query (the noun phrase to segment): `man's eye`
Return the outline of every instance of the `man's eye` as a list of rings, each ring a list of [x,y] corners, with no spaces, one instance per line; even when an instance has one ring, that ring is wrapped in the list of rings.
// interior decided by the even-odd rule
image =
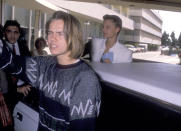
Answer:
[[[63,36],[64,34],[64,32],[58,32],[56,33],[60,36]]]
[[[7,33],[11,33],[18,34],[20,33],[18,31],[6,30]]]
[[[48,31],[47,34],[50,35],[53,33],[50,31]]]
[[[19,32],[17,31],[13,32],[16,34],[19,34]]]
[[[106,26],[106,29],[109,29],[110,27],[111,26]]]
[[[12,31],[10,30],[6,30],[7,33],[10,33]]]

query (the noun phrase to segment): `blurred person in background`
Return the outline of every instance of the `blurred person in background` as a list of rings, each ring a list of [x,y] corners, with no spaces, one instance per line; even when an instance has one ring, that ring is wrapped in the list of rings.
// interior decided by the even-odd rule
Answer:
[[[180,63],[179,63],[181,66],[181,50],[178,54],[179,60],[180,58]]]
[[[40,37],[36,39],[35,44],[35,48],[37,49],[33,50],[32,55],[35,56],[45,56],[49,54],[44,50],[46,46],[47,46],[46,41],[43,37]]]
[[[97,38],[93,38],[92,40],[91,49],[91,55],[92,61],[107,63],[119,63],[132,62],[132,51],[131,51],[125,46],[118,41],[118,36],[122,28],[122,21],[118,16],[114,15],[104,15],[103,18],[103,33],[104,39]]]

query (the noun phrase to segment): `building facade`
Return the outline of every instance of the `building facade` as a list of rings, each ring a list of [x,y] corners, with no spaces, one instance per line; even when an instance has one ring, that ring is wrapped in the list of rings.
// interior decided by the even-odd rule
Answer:
[[[121,33],[120,31],[119,40],[123,43],[127,43],[127,42],[131,43],[146,44],[152,44],[161,45],[161,33],[162,21],[157,12],[152,10],[144,9],[137,9],[125,7],[109,5],[104,5],[93,3],[76,2],[70,1],[40,0],[33,1],[36,3],[28,3],[24,6],[20,4],[16,3],[7,2],[7,3],[3,0],[1,0],[1,20],[2,26],[6,20],[11,19],[16,19],[20,23],[24,33],[24,36],[28,43],[30,50],[34,49],[34,42],[36,38],[42,36],[46,39],[45,28],[45,24],[53,12],[57,10],[61,10],[71,14],[78,18],[81,23],[82,27],[83,27],[84,41],[86,43],[88,39],[95,37],[102,37],[102,26],[103,16],[106,14],[113,14],[118,16],[122,19],[123,23],[123,27]],[[27,4],[31,5],[27,8]]]
[[[156,45],[161,45],[162,29],[162,23],[163,23],[161,18],[157,12],[153,10],[147,9],[140,9],[130,8],[129,13],[130,18],[134,21],[134,28],[136,28],[132,31],[126,31],[125,34],[125,41],[130,42],[136,43],[138,44],[142,44],[149,45],[147,44]]]

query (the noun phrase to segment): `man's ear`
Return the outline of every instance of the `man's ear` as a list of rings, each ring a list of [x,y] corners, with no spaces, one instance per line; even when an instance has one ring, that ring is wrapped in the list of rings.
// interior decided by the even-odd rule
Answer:
[[[19,40],[20,37],[20,33],[19,31],[18,38]]]
[[[118,26],[116,29],[117,35],[118,35],[121,30]]]

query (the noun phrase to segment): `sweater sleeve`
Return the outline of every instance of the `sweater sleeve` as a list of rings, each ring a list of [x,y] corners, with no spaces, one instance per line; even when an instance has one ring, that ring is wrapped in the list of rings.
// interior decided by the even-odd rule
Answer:
[[[2,49],[2,53],[0,55],[0,69],[4,70],[10,73],[14,76],[23,80],[29,83],[35,87],[37,86],[34,86],[36,82],[37,78],[37,73],[38,67],[36,58],[21,56],[13,55],[9,49],[9,48],[4,45],[3,45]]]
[[[100,108],[101,98],[101,89],[100,84],[97,77],[96,76],[92,71],[87,71],[79,74],[77,77],[76,83],[75,83],[70,104],[70,130],[73,131],[95,131],[96,119],[98,117]]]

